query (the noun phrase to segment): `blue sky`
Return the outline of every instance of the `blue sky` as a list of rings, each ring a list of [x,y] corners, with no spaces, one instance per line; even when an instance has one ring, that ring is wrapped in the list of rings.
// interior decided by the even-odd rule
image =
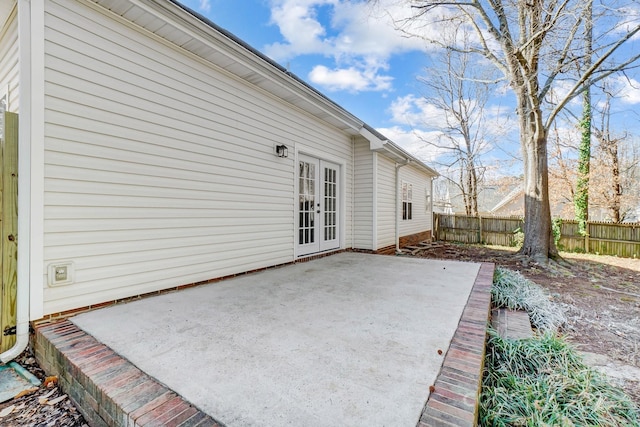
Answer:
[[[410,12],[405,2],[394,0],[378,0],[379,7],[373,9],[367,2],[352,0],[179,0],[188,7],[200,13],[276,61],[361,119],[426,162],[431,163],[438,153],[419,140],[416,135],[428,138],[435,132],[428,125],[429,117],[437,120],[439,112],[422,100],[423,85],[417,78],[425,75],[425,67],[429,65],[430,47],[419,39],[403,37],[393,26],[390,15],[399,20]],[[500,140],[500,149],[494,149],[487,155],[486,162],[496,164],[518,154],[519,146],[513,114],[513,95],[501,91],[491,99],[489,106],[495,112],[496,128],[505,126],[511,130],[493,136]],[[616,117],[632,134],[640,135],[640,83],[633,79],[629,80],[621,79],[619,84],[624,94]]]

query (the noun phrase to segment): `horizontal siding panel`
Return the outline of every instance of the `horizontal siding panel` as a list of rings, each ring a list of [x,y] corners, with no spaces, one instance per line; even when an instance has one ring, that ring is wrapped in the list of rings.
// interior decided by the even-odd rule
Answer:
[[[153,256],[159,255],[161,250],[165,252],[172,250],[177,254],[188,252],[197,253],[205,249],[210,250],[218,250],[214,246],[224,244],[226,249],[230,249],[230,244],[264,246],[276,241],[283,236],[283,228],[275,224],[267,230],[261,229],[252,233],[243,231],[237,227],[224,230],[213,228],[201,235],[185,235],[173,238],[139,239],[134,241],[129,235],[127,240],[123,240],[112,242],[94,242],[84,243],[81,249],[75,244],[60,245],[55,248],[55,257],[81,259],[88,257],[96,257],[105,253],[110,255],[95,259],[96,265],[114,265],[108,261],[113,255],[128,254],[126,259],[115,258],[122,264],[136,262],[132,260],[142,259],[151,260]],[[52,258],[47,254],[48,248],[45,252],[45,257]],[[83,268],[88,268],[91,264],[85,264]],[[259,232],[260,240],[255,239]]]
[[[45,251],[55,246],[56,250],[66,250],[64,246],[71,246],[73,250],[78,251],[77,247],[82,245],[82,251],[94,250],[87,247],[94,245],[108,247],[110,253],[117,249],[117,245],[108,246],[108,244],[115,243],[124,247],[128,247],[133,244],[146,245],[151,248],[165,240],[176,247],[183,246],[185,241],[196,237],[205,239],[210,238],[214,239],[218,236],[237,235],[239,239],[246,240],[262,232],[267,233],[277,232],[282,233],[290,231],[291,225],[286,223],[276,222],[270,224],[248,225],[243,224],[221,227],[212,225],[208,226],[204,225],[195,226],[190,222],[180,227],[152,229],[154,228],[122,230],[96,230],[56,232],[50,232],[45,237]],[[53,255],[46,258],[52,259]]]
[[[82,168],[74,168],[84,171],[86,179],[96,179],[91,173],[106,171],[111,171],[129,175],[140,175],[170,178],[178,180],[198,181],[220,186],[229,185],[235,185],[239,187],[255,187],[257,183],[264,182],[265,177],[275,179],[274,175],[282,173],[282,180],[281,185],[286,185],[286,180],[292,181],[292,170],[272,171],[260,174],[257,170],[244,172],[230,168],[225,168],[222,164],[216,167],[212,164],[208,169],[203,165],[194,164],[194,170],[187,169],[177,161],[179,167],[171,167],[167,165],[171,162],[166,161],[167,166],[162,166],[161,162],[146,164],[142,162],[134,163],[126,160],[102,158],[91,156],[85,156],[81,154],[72,154],[47,151],[45,161],[50,165],[61,166],[70,169],[81,164]],[[48,167],[45,172],[49,171]]]
[[[288,183],[280,185],[276,188],[260,189],[253,186],[247,186],[240,196],[232,187],[227,191],[223,188],[217,188],[213,191],[212,186],[206,183],[201,188],[195,189],[189,186],[197,184],[191,180],[183,184],[184,188],[176,188],[146,185],[137,182],[134,186],[131,179],[126,183],[108,183],[97,181],[82,181],[51,178],[47,189],[52,193],[59,192],[67,194],[76,194],[110,196],[126,195],[126,197],[173,199],[178,202],[182,199],[187,200],[222,200],[229,201],[238,200],[245,201],[247,196],[251,196],[251,200],[291,199],[292,184]]]
[[[295,154],[302,146],[345,167],[345,236],[351,236],[352,143],[349,136],[251,85],[144,32],[140,32],[82,2],[67,0],[46,1],[45,39],[45,269],[49,263],[73,260],[76,270],[75,284],[45,289],[45,312],[54,312],[275,265],[294,260],[295,176]],[[290,147],[288,159],[278,159],[273,153],[274,144],[284,143]]]
[[[74,167],[70,164],[66,165],[45,165],[45,173],[50,180],[55,180],[57,187],[51,190],[61,191],[59,183],[75,181],[89,183],[113,184],[128,192],[133,185],[144,188],[156,188],[199,191],[211,191],[214,184],[220,186],[225,185],[233,185],[233,178],[227,178],[223,175],[203,174],[189,174],[187,178],[160,176],[162,168],[127,167],[119,162],[115,161],[94,165],[95,168]],[[256,185],[254,181],[237,179],[236,186],[249,195],[255,194]],[[274,190],[286,191],[293,188],[293,184],[284,180],[278,184],[274,179],[273,188],[265,188],[265,191]],[[109,166],[119,170],[107,170]],[[170,170],[164,170],[169,175]],[[269,176],[265,174],[262,178]]]
[[[209,218],[189,218],[187,223],[184,218],[146,218],[128,219],[123,222],[121,218],[115,219],[106,218],[94,219],[45,219],[45,228],[48,233],[56,233],[79,232],[119,230],[162,230],[166,228],[176,228],[207,227],[211,226],[220,227],[229,227],[241,224],[249,226],[262,226],[267,227],[274,224],[282,224],[284,219],[282,215],[268,215],[257,219],[255,214],[240,218],[237,216],[217,217],[214,222]],[[287,217],[287,224],[292,228],[290,224],[291,220]],[[293,216],[293,209],[290,214]]]
[[[203,207],[148,207],[114,206],[110,205],[98,206],[45,206],[45,217],[50,220],[63,219],[81,219],[85,220],[98,219],[183,219],[206,218],[212,220],[219,218],[236,218],[240,221],[244,218],[251,218],[258,214],[263,218],[275,217],[286,218],[292,211],[290,207],[277,205],[273,203],[267,206],[257,206],[256,204],[247,202],[242,204],[226,204],[211,208]]]
[[[248,257],[253,249],[257,251],[265,247],[276,251],[282,249],[291,244],[289,238],[285,237],[265,238],[258,240],[253,244],[249,241],[236,241],[233,236],[228,236],[227,241],[214,242],[208,245],[199,245],[191,247],[174,247],[162,249],[151,249],[119,253],[112,253],[108,255],[101,253],[96,256],[84,256],[75,258],[81,267],[76,270],[77,278],[79,282],[89,282],[98,278],[118,277],[130,274],[137,274],[152,270],[157,267],[158,261],[162,261],[162,268],[178,268],[184,265],[199,264],[211,261],[210,253],[219,249],[219,245],[224,245],[225,253],[231,253],[245,250]]]

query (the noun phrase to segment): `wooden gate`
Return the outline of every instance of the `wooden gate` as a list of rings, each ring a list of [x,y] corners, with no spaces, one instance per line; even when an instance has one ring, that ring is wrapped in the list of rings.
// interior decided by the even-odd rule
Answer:
[[[18,158],[18,114],[4,112],[0,137],[0,164],[1,168],[0,179],[0,255],[1,277],[0,322],[0,352],[4,352],[12,347],[15,342],[17,279],[17,224],[18,214],[17,210]]]

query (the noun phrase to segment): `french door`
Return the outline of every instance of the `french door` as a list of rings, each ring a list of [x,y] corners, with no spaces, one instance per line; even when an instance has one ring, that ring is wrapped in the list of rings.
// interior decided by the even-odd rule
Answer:
[[[308,156],[300,155],[298,161],[298,190],[299,198],[298,207],[297,236],[298,256],[339,248],[340,225],[339,221],[340,215],[340,205],[339,188],[340,170],[339,165]]]

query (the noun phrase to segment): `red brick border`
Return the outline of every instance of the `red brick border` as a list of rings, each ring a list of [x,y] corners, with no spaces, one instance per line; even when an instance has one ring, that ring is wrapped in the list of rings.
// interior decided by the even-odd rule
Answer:
[[[439,374],[429,396],[417,427],[454,426],[464,427],[477,425],[478,408],[483,374],[487,325],[490,317],[491,299],[491,287],[493,282],[494,264],[488,263],[482,263],[466,305]]]
[[[221,424],[145,373],[69,321],[65,320],[57,323],[36,326],[35,349],[36,358],[46,372],[58,375],[60,387],[64,390],[91,426],[152,426],[169,425],[179,427],[195,426],[200,427],[221,427]]]

